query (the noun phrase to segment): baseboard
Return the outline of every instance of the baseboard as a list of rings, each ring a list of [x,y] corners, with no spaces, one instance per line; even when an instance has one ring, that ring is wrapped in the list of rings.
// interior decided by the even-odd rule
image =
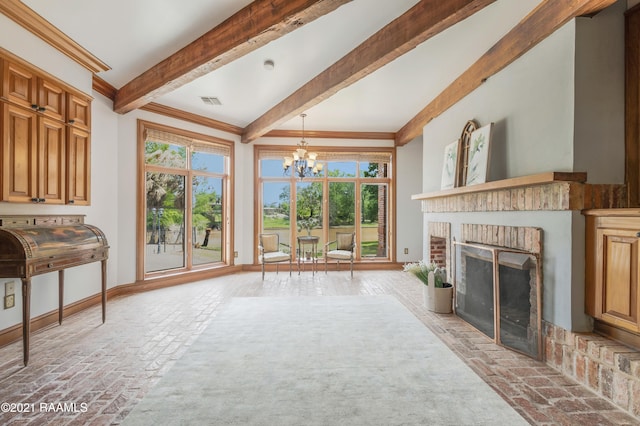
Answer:
[[[63,308],[63,325],[64,323],[64,318],[94,306],[101,304],[101,294],[97,294],[69,304]],[[31,333],[57,323],[58,323],[58,309],[54,310],[31,319]],[[0,331],[0,347],[22,339],[22,325],[21,323]]]

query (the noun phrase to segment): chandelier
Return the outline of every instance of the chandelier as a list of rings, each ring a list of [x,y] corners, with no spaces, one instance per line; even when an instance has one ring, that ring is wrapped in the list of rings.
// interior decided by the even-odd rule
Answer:
[[[323,165],[316,161],[317,153],[307,151],[308,144],[304,138],[304,121],[306,114],[299,115],[302,117],[302,140],[297,144],[297,149],[293,151],[292,156],[285,156],[283,162],[283,168],[285,176],[290,170],[296,177],[301,178],[315,176],[322,171]]]

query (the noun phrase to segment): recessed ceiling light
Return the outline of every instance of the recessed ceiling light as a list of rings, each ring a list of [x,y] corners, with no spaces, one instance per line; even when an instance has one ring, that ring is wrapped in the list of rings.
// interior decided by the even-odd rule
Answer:
[[[273,70],[275,66],[274,61],[270,59],[266,59],[268,60],[265,60],[263,65],[266,70]]]
[[[202,96],[201,98],[204,103],[208,105],[222,105],[221,101],[216,97],[212,97]]]

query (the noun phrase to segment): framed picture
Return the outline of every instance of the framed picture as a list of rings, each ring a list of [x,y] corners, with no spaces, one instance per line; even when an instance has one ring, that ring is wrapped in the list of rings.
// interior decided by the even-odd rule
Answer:
[[[466,179],[466,185],[473,185],[486,182],[488,170],[491,137],[493,122],[472,132],[469,142],[467,158]]]
[[[450,189],[456,187],[458,183],[459,163],[460,155],[460,140],[457,140],[445,146],[444,154],[444,158],[441,181],[441,189]]]

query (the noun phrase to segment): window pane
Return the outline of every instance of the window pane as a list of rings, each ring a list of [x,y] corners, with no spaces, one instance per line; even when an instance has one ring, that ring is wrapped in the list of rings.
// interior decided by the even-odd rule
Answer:
[[[184,256],[184,231],[185,217],[184,213],[185,199],[185,177],[180,175],[157,173],[146,173],[146,186],[147,190],[146,199],[146,222],[147,228],[146,237],[145,272],[151,272],[184,267],[185,263]]]
[[[283,177],[284,173],[283,172],[282,160],[278,159],[261,159],[260,162],[260,173],[261,177]]]
[[[186,168],[186,148],[183,146],[147,141],[145,145],[145,160],[146,164],[162,165],[163,166],[177,168]]]
[[[348,233],[355,232],[355,182],[329,182],[329,241],[336,241],[336,232],[343,233]],[[334,249],[337,248],[332,243],[331,248]]]
[[[198,265],[222,261],[222,256],[223,238],[222,234],[223,212],[223,179],[200,176],[194,176],[192,188],[193,203],[192,210],[192,227],[194,246],[192,253],[192,265]]]
[[[225,171],[224,163],[225,157],[221,155],[206,152],[202,152],[194,151],[191,158],[192,162],[191,168],[194,170],[206,171],[214,173],[224,173]]]
[[[360,177],[371,178],[386,178],[388,169],[388,163],[366,162],[360,162]]]
[[[345,162],[330,161],[328,164],[328,177],[356,177],[357,165],[356,161]]]
[[[367,184],[361,186],[361,230],[360,253],[362,258],[369,257],[388,257],[388,225],[387,221],[388,213],[388,187],[384,184]]]
[[[297,182],[296,187],[296,216],[297,236],[319,236],[318,249],[320,251],[323,244],[322,233],[322,182]]]
[[[279,239],[281,243],[290,244],[290,186],[289,182],[268,182],[263,184],[262,198],[263,202],[262,213],[262,233],[277,233],[280,235]]]

